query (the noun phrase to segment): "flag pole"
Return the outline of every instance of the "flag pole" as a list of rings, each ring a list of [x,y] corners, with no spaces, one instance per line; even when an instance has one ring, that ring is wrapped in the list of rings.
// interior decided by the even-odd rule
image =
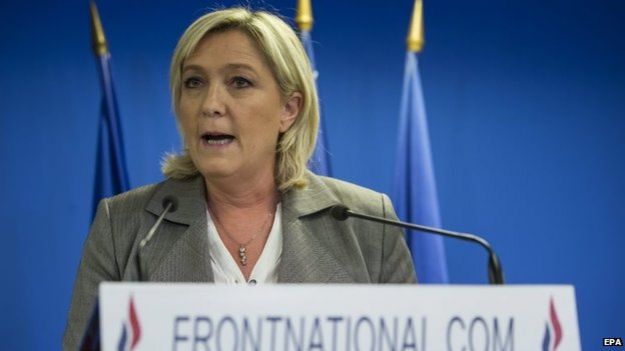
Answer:
[[[314,21],[313,17],[312,12],[311,0],[298,0],[297,7],[297,12],[295,20],[298,27],[300,31],[311,31],[313,26]]]
[[[414,5],[412,17],[406,42],[407,42],[407,49],[411,52],[420,53],[424,46],[425,41],[424,40],[423,12],[423,4],[422,0],[416,0]]]
[[[104,32],[97,7],[95,3],[91,0],[90,6],[92,42],[92,46],[94,54],[98,57],[101,57],[109,54],[108,45]]]
[[[113,83],[110,60],[111,56],[98,11],[95,2],[90,1],[90,11],[92,38],[91,42],[94,55],[98,64],[102,96],[96,157],[96,167],[93,200],[93,216],[100,199],[121,193],[130,189],[122,136],[121,123]]]
[[[439,228],[441,224],[429,136],[425,106],[418,65],[418,57],[424,46],[423,0],[415,0],[414,7],[406,41],[407,50],[400,110],[399,127],[397,141],[397,158],[393,201],[399,218],[407,222],[417,223],[432,227]],[[418,232],[408,232],[407,243],[412,253],[418,280],[423,283],[448,283],[448,275],[442,238],[423,235]]]

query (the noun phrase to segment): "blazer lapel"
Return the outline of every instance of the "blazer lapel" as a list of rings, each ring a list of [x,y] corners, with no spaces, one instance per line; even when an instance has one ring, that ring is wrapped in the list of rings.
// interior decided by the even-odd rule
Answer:
[[[317,176],[309,175],[310,184],[304,189],[293,189],[282,195],[283,249],[278,275],[278,281],[282,283],[351,283],[355,281],[344,268],[344,264],[339,261],[328,247],[332,242],[327,240],[323,232],[332,227],[332,219],[326,214],[321,212],[340,202]]]
[[[162,224],[150,243],[145,247],[140,257],[145,274],[147,273],[148,280],[155,281],[182,282],[214,282],[211,264],[207,231],[207,224],[205,196],[205,188],[202,177],[199,176],[190,180],[169,180],[163,183],[161,187],[157,189],[147,205],[146,210],[157,216],[162,212],[162,200],[167,196],[175,196],[178,201],[178,207],[176,211],[166,215]]]

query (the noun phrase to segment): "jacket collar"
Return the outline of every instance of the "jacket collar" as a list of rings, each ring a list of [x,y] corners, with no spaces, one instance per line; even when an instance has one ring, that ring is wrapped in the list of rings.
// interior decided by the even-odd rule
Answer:
[[[178,201],[178,207],[176,211],[168,213],[164,218],[175,223],[190,225],[200,217],[205,216],[206,206],[206,192],[203,178],[199,176],[185,180],[169,179],[159,184],[154,194],[147,205],[146,210],[159,217],[163,210],[162,202],[166,196],[174,196]]]

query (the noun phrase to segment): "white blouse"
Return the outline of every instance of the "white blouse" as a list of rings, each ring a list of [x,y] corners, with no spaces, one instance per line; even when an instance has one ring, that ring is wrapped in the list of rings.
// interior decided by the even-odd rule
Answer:
[[[281,204],[278,204],[270,232],[262,252],[251,273],[248,283],[252,285],[259,284],[276,283],[278,278],[277,273],[278,266],[280,262],[282,250]],[[245,278],[234,259],[227,249],[220,237],[210,213],[207,210],[209,249],[214,277],[215,283],[230,284],[241,284],[246,283]]]

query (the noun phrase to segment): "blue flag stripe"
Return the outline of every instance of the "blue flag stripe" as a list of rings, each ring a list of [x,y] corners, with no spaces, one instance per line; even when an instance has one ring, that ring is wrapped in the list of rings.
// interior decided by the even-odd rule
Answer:
[[[320,111],[319,129],[318,130],[317,140],[313,154],[309,162],[309,168],[316,174],[327,176],[331,176],[331,169],[329,159],[329,152],[327,146],[328,145],[323,113]],[[316,65],[311,35],[309,31],[300,31],[300,38],[309,58],[314,75],[315,85],[318,77],[318,72],[316,69]]]
[[[113,156],[112,165],[114,168],[114,173],[119,174],[119,178],[120,186],[124,189],[128,189],[129,187],[125,155],[123,148],[123,139],[117,101],[112,79],[112,74],[110,68],[110,55],[106,55],[101,58],[103,93],[103,106],[106,107],[103,115],[103,119],[108,122],[108,137],[111,142],[110,146],[110,150]]]
[[[98,203],[102,198],[109,197],[122,192],[129,190],[130,187],[128,178],[121,126],[110,66],[110,54],[100,56],[98,61],[102,92],[102,99],[100,113],[96,162],[96,170],[94,186],[93,203],[93,216]]]
[[[416,53],[409,52],[407,55],[400,112],[400,118],[397,149],[396,170],[394,189],[394,201],[398,215],[403,220],[439,228],[441,225],[431,153],[425,109],[418,67],[418,61]],[[419,232],[407,232],[407,242],[412,253],[419,282],[425,283],[448,283],[448,278],[443,241],[441,237]]]

